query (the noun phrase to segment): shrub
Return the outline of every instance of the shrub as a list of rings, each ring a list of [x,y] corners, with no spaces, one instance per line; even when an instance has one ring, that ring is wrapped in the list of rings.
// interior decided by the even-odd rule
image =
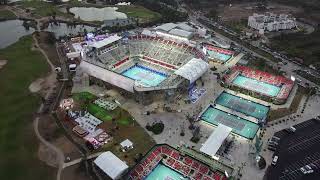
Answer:
[[[162,133],[162,132],[164,128],[164,124],[159,122],[160,123],[154,123],[154,124],[150,126],[151,125],[147,124],[146,127],[147,130],[152,132],[157,135],[158,134]]]
[[[201,138],[197,137],[193,136],[190,140],[191,142],[198,143],[200,139]]]

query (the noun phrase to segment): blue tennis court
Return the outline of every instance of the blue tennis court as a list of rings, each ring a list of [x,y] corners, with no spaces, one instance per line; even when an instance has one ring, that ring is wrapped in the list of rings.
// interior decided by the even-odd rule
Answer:
[[[209,50],[207,51],[211,59],[212,58],[217,59],[223,62],[225,62],[229,60],[232,56],[230,55],[225,54],[215,51]]]
[[[164,80],[168,77],[167,76],[165,73],[159,72],[150,68],[143,66],[139,65],[135,65],[131,67],[122,72],[121,74],[127,77],[137,81],[144,86],[149,87],[157,86],[159,84]]]
[[[153,169],[151,173],[147,176],[146,180],[187,180],[188,178],[183,177],[183,175],[176,171],[160,163],[159,163],[156,168]]]
[[[239,75],[231,82],[234,84],[240,87],[263,94],[265,94],[272,97],[276,97],[278,94],[281,88],[277,86],[262,82],[251,78],[245,77],[241,75]]]
[[[223,111],[210,106],[205,111],[201,116],[201,120],[213,125],[218,126],[220,123],[232,128],[232,132],[233,132],[248,139],[253,139],[258,131],[259,127],[258,125],[252,122],[248,121],[244,119],[231,114],[229,114]]]
[[[248,116],[251,116],[256,118],[262,120],[266,118],[269,111],[269,107],[263,105],[255,102],[250,101],[250,100],[239,97],[225,92],[224,92],[219,95],[219,96],[215,101],[215,103],[228,108],[232,110],[237,111],[244,114]]]

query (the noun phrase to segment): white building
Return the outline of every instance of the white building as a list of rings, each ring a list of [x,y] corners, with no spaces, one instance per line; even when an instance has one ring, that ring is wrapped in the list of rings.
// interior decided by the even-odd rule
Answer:
[[[250,26],[250,27],[260,31],[277,31],[282,30],[295,28],[297,26],[296,23],[296,19],[286,14],[282,14],[278,15],[271,13],[262,14],[258,14],[254,13],[253,15],[248,17],[248,26]]]

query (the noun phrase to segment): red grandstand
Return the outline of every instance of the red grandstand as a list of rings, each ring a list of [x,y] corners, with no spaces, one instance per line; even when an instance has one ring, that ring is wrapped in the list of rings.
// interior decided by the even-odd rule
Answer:
[[[278,94],[274,97],[269,96],[268,94],[259,92],[254,92],[262,97],[266,97],[263,99],[270,99],[276,104],[280,104],[285,103],[289,96],[292,89],[293,89],[294,83],[293,81],[283,76],[279,76],[273,75],[269,73],[258,70],[255,70],[245,66],[234,66],[229,72],[224,75],[222,79],[224,83],[230,87],[235,86],[232,82],[239,75],[244,76],[256,80],[279,87],[280,87],[280,90]]]
[[[201,179],[210,180],[225,180],[227,179],[225,175],[219,171],[213,171],[206,165],[186,155],[182,155],[175,149],[167,145],[159,145],[155,147],[146,155],[142,161],[138,164],[129,172],[128,177],[131,180],[140,180],[145,179],[148,175],[160,162],[169,167],[179,172],[192,180],[197,180]]]

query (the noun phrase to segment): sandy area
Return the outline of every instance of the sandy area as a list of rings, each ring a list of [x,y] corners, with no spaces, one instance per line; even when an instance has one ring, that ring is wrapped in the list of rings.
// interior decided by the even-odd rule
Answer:
[[[46,146],[40,143],[40,145],[38,151],[38,156],[40,160],[44,162],[48,165],[53,167],[57,167],[58,165],[58,161],[59,161],[56,153],[50,149]]]
[[[7,60],[0,60],[0,69],[4,67],[7,63]]]
[[[44,91],[48,90],[52,85],[53,87],[56,81],[56,75],[55,73],[51,73],[50,75],[45,78],[39,78],[32,82],[29,86],[29,88],[30,92],[35,93],[39,92],[40,91]]]

